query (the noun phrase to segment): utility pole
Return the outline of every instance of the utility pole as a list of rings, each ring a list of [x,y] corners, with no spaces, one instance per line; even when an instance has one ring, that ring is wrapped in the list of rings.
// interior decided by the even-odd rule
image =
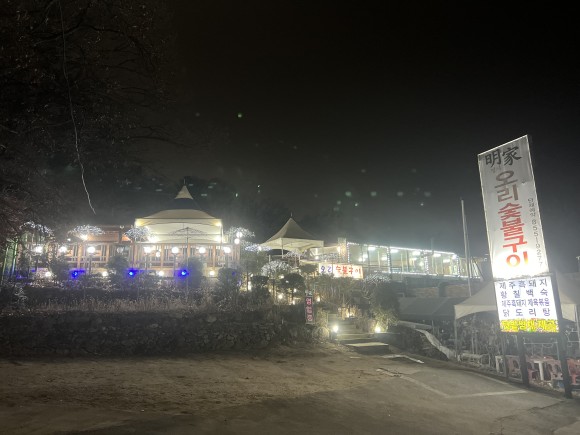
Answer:
[[[472,297],[471,278],[471,258],[469,248],[469,243],[467,227],[467,222],[465,212],[464,202],[461,198],[461,204],[463,227],[465,252],[466,260],[467,276],[469,296]]]

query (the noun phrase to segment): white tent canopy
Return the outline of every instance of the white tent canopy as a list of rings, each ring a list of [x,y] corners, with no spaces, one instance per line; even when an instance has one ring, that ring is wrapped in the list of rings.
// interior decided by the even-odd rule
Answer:
[[[324,246],[323,240],[317,240],[311,235],[300,227],[291,217],[282,228],[273,236],[265,242],[260,245],[263,247],[269,249],[278,249],[296,252],[301,252],[313,248],[319,248]]]
[[[165,243],[219,244],[222,240],[222,221],[200,210],[190,194],[186,186],[183,186],[181,190],[173,201],[173,203],[170,208],[142,218],[135,219],[135,227],[147,227],[157,243]]]
[[[479,292],[461,303],[455,305],[455,320],[471,314],[482,312],[497,312],[494,283],[490,282],[483,287]],[[576,310],[578,305],[580,305],[580,282],[576,281],[565,274],[557,272],[556,277],[558,286],[563,318],[573,321],[577,321],[576,316]]]

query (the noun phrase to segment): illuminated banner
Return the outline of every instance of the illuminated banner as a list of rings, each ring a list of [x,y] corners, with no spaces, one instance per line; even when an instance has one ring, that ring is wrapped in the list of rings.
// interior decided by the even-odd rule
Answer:
[[[314,300],[312,291],[307,290],[306,292],[305,299],[305,316],[306,324],[315,324],[314,309]]]
[[[478,158],[493,275],[495,280],[507,280],[523,277],[534,277],[549,274],[539,210],[527,135],[513,141],[479,154]]]
[[[494,282],[501,332],[534,332],[555,333],[559,331],[551,278],[547,276],[513,280],[502,280]]]
[[[363,270],[362,266],[347,264],[320,263],[319,263],[318,270],[319,274],[324,275],[332,275],[335,277],[349,277],[355,279],[363,279]]]

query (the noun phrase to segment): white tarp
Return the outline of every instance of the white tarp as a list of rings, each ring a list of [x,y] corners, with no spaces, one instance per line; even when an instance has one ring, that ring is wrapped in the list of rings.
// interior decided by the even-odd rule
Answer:
[[[495,287],[493,282],[489,282],[481,290],[471,297],[459,304],[455,305],[455,318],[458,319],[474,313],[485,312],[493,312],[497,313],[497,308],[495,296]],[[556,273],[556,277],[559,291],[563,318],[576,322],[576,308],[580,303],[580,282],[576,281],[566,274]]]
[[[260,245],[267,249],[278,249],[296,252],[302,252],[308,249],[315,248],[320,248],[324,246],[323,240],[317,240],[311,235],[304,230],[291,218],[289,218],[285,225],[273,236],[268,240]]]
[[[478,157],[490,253],[494,280],[504,280],[545,275],[549,274],[539,210],[527,135],[482,153]]]
[[[155,241],[161,243],[196,243],[217,244],[221,243],[222,233],[221,220],[211,217],[206,218],[197,216],[202,212],[194,210],[167,210],[151,216],[136,219],[135,224],[136,227],[147,227],[155,238]]]
[[[182,244],[186,243],[197,244],[220,244],[222,241],[222,221],[199,209],[185,185],[175,198],[169,209],[161,211],[149,216],[135,219],[135,227],[147,227],[154,238],[155,242],[162,243]]]

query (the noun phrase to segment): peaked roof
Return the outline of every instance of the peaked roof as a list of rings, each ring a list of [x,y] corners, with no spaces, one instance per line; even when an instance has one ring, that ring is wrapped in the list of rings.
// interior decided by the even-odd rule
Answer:
[[[273,236],[261,245],[270,249],[279,249],[293,251],[302,251],[310,248],[319,247],[323,247],[324,244],[322,240],[317,240],[310,234],[304,230],[291,218],[290,218],[282,228]]]
[[[304,230],[297,224],[293,218],[289,218],[285,225],[273,236],[264,243],[272,242],[277,239],[295,239],[314,240],[313,236]]]
[[[170,203],[168,208],[157,212],[142,219],[169,219],[173,220],[188,219],[217,219],[202,210],[190,193],[186,185],[183,185],[181,189],[174,199]]]
[[[186,185],[183,185],[180,191],[172,201],[170,205],[167,209],[170,210],[180,209],[184,209],[201,210],[200,206],[197,203],[193,198],[188,189]]]

